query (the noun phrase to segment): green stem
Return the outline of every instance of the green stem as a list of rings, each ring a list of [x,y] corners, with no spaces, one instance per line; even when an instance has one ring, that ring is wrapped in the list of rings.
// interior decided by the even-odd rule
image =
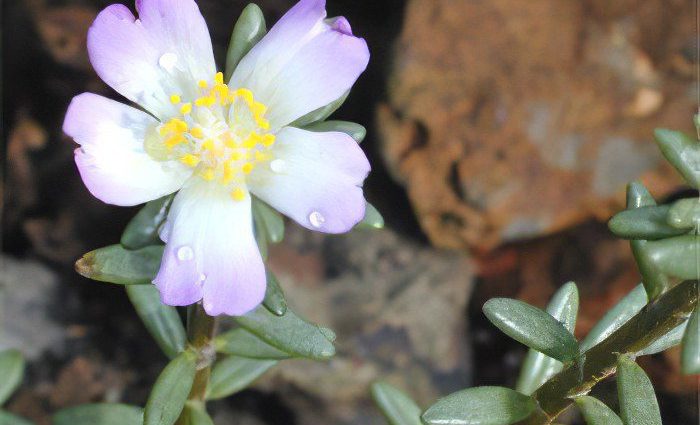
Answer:
[[[195,348],[199,355],[198,369],[196,373],[192,389],[189,396],[189,400],[204,401],[207,387],[215,354],[211,345],[215,333],[216,323],[216,318],[208,315],[204,310],[200,302],[188,307],[187,328],[188,340],[190,345]]]
[[[600,381],[615,373],[618,354],[637,353],[685,321],[692,312],[698,302],[698,281],[685,281],[659,297],[658,299],[644,307],[640,312],[607,338],[586,352],[581,361],[582,365],[570,365],[539,388],[532,396],[539,402],[539,410],[523,423],[527,425],[544,425],[551,424],[555,418],[573,403],[573,398],[586,394]]]

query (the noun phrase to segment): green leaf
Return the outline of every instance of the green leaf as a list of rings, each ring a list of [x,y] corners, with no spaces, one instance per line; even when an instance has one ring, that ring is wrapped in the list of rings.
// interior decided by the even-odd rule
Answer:
[[[627,208],[630,209],[653,206],[657,205],[656,201],[645,186],[640,181],[634,181],[627,185],[626,197],[627,195]]]
[[[545,311],[518,300],[503,298],[494,298],[484,304],[483,310],[488,319],[503,332],[517,341],[548,356],[563,362],[571,361],[578,356],[578,345],[576,340],[570,332],[558,321]]]
[[[263,37],[267,33],[265,19],[260,7],[252,3],[244,8],[234,27],[227,51],[225,70],[225,81],[228,81],[241,60]]]
[[[55,425],[142,425],[143,421],[143,413],[142,409],[137,407],[123,404],[99,403],[95,404],[88,404],[61,410],[53,417],[52,424]]]
[[[616,413],[603,403],[595,398],[590,396],[582,396],[574,399],[588,425],[623,425],[622,421]]]
[[[686,374],[700,374],[700,316],[699,309],[696,307],[688,322],[686,330],[682,340],[681,364],[683,373]]]
[[[341,132],[349,135],[358,143],[362,142],[366,136],[367,132],[365,127],[359,124],[353,122],[337,120],[328,120],[314,123],[304,127],[305,130],[317,132]]]
[[[638,356],[650,355],[658,353],[680,344],[687,326],[688,322],[686,321],[672,329],[672,330],[665,334],[636,354]]]
[[[276,316],[263,307],[259,307],[247,315],[234,318],[238,324],[271,345],[294,356],[323,360],[328,359],[335,355],[335,348],[332,343],[324,334],[317,325],[309,323],[299,317],[290,309],[282,316]]]
[[[126,287],[127,293],[139,316],[148,330],[164,353],[170,358],[173,358],[183,351],[185,347],[187,339],[185,330],[179,315],[175,307],[165,305],[161,303],[159,293],[156,287],[152,285],[135,285]]]
[[[21,417],[12,414],[6,411],[0,410],[0,425],[33,425],[33,423]],[[76,425],[82,425],[80,424],[73,424]]]
[[[609,229],[617,236],[621,238],[635,240],[656,240],[687,233],[688,229],[679,229],[668,224],[669,214],[671,207],[667,205],[661,206],[649,206],[625,210],[618,213],[608,223]]]
[[[582,353],[588,350],[604,340],[640,311],[647,303],[647,295],[644,286],[640,284],[624,297],[607,312],[594,326],[580,344],[580,349]]]
[[[325,106],[319,108],[295,120],[290,126],[294,127],[303,128],[317,122],[322,121],[329,117],[333,113],[342,105],[350,94],[350,90],[348,90],[339,98]]]
[[[564,368],[562,363],[535,350],[530,349],[521,367],[520,374],[516,384],[516,390],[524,394],[530,395],[545,382]],[[570,333],[574,333],[579,304],[579,297],[578,290],[575,283],[570,282],[561,287],[554,295],[546,308],[546,312],[563,324]]]
[[[697,141],[681,132],[665,129],[656,129],[655,134],[656,140],[663,154],[666,158],[692,187],[696,188],[700,188],[700,145]]]
[[[656,241],[648,241],[644,248],[648,253],[649,257],[656,269],[668,276],[684,280],[690,280],[697,279],[700,274],[700,236],[694,235],[685,235]]]
[[[367,202],[366,207],[365,215],[362,221],[359,222],[356,227],[362,228],[381,229],[384,227],[384,220],[382,216],[376,208],[371,204]]]
[[[25,361],[22,355],[18,350],[13,349],[10,349],[0,352],[0,382],[0,405],[4,404],[21,384],[24,375],[25,367]]]
[[[111,283],[127,285],[134,284],[149,284],[155,276],[159,268],[164,248],[163,246],[151,246],[137,250],[128,250],[119,245],[112,245],[89,252],[76,262],[75,267],[76,271],[83,276],[94,280]]]
[[[672,204],[668,212],[667,221],[669,225],[675,228],[682,229],[686,232],[697,227],[700,222],[700,201],[696,198],[687,198],[685,199],[680,199]]]
[[[215,345],[218,352],[236,356],[255,359],[278,360],[290,358],[290,354],[280,350],[268,344],[243,328],[238,328],[219,335],[215,340]]]
[[[196,370],[196,363],[197,357],[195,353],[189,351],[185,351],[172,360],[161,373],[157,380],[147,401],[144,413],[144,425],[173,425],[182,411],[192,386]]]
[[[264,232],[268,241],[274,243],[278,243],[283,240],[285,227],[282,215],[262,201],[254,197],[253,200],[253,212],[254,218],[257,228]]]
[[[492,425],[509,425],[526,418],[536,409],[536,403],[534,399],[510,389],[501,387],[477,387],[459,391],[439,400],[424,413],[422,417],[423,422],[428,425],[449,424]]]
[[[267,284],[266,291],[263,303],[264,307],[277,316],[283,316],[287,311],[287,303],[282,289],[273,273],[268,269],[266,270]]]
[[[158,232],[160,227],[166,219],[174,195],[169,195],[164,197],[148,202],[134,217],[127,225],[122,235],[120,243],[127,249],[139,249],[151,245],[161,243]]]
[[[396,388],[384,382],[374,382],[371,387],[372,396],[375,402],[390,425],[421,425],[421,409],[408,395]]]
[[[641,367],[624,354],[618,357],[617,370],[617,380],[618,398],[620,402],[621,416],[625,425],[662,425],[658,403],[651,382]]]
[[[188,401],[185,406],[183,411],[181,420],[178,425],[214,425],[213,421],[207,412],[204,403]]]
[[[245,388],[276,364],[276,360],[263,360],[251,359],[233,356],[230,356],[218,362],[213,368],[206,398],[210,401],[227,397]]]

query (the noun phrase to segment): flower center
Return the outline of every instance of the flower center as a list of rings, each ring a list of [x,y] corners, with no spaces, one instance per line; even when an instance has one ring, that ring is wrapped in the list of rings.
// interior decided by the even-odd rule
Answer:
[[[255,100],[252,92],[244,87],[232,91],[223,81],[223,74],[219,72],[215,75],[213,85],[203,80],[199,81],[195,90],[197,96],[184,103],[182,94],[174,93],[170,99],[171,103],[179,108],[179,114],[155,127],[147,134],[144,146],[147,153],[156,160],[177,160],[194,169],[195,175],[205,180],[219,183],[230,188],[233,200],[244,200],[246,195],[246,177],[256,167],[273,160],[272,147],[275,142],[275,135],[269,132],[270,125],[265,116],[267,109],[265,105]]]

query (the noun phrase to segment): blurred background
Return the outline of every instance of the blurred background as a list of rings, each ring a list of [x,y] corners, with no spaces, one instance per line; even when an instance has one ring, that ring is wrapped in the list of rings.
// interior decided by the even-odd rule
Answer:
[[[374,168],[366,186],[367,197],[386,217],[387,229],[329,237],[304,231],[288,222],[286,240],[271,251],[271,264],[296,311],[337,331],[338,356],[329,363],[285,362],[268,373],[253,388],[210,407],[219,425],[371,425],[384,423],[368,398],[368,384],[380,377],[404,389],[426,407],[439,396],[471,385],[513,385],[526,349],[495,330],[484,318],[480,308],[490,296],[516,297],[541,307],[563,282],[576,280],[582,294],[577,336],[584,336],[597,319],[640,280],[627,243],[612,238],[604,222],[624,204],[624,184],[640,178],[659,200],[669,200],[687,190],[669,166],[665,164],[651,137],[655,126],[692,131],[691,117],[697,111],[695,7],[691,0],[328,0],[329,15],[348,16],[356,34],[366,38],[374,57],[336,118],[360,122],[369,129],[363,146]],[[80,181],[72,159],[73,144],[61,131],[62,118],[71,97],[86,90],[119,99],[92,71],[86,53],[86,30],[108,0],[7,0],[2,3],[2,134],[4,143],[0,347],[18,347],[30,358],[28,377],[8,409],[45,425],[56,409],[92,401],[121,401],[143,405],[153,382],[166,360],[150,339],[120,287],[88,281],[73,272],[73,262],[85,252],[118,241],[122,228],[137,209],[110,207],[91,197]],[[697,379],[680,376],[677,351],[640,359],[658,391],[665,424],[697,424]],[[199,0],[221,63],[233,24],[247,0]],[[270,26],[293,4],[293,0],[259,0]],[[573,413],[564,420],[580,424]]]

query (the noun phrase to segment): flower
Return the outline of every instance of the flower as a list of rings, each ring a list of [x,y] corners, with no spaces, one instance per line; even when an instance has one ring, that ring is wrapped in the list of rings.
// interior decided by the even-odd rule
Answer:
[[[63,130],[81,146],[75,150],[75,160],[85,185],[94,196],[107,203],[123,206],[137,205],[178,191],[160,235],[166,244],[160,268],[154,280],[166,305],[188,305],[202,300],[208,315],[242,315],[261,304],[266,288],[266,270],[254,237],[251,206],[251,193],[308,229],[329,233],[345,233],[364,217],[365,205],[362,186],[371,166],[353,138],[340,132],[313,132],[288,126],[297,119],[343,96],[367,66],[369,54],[365,40],[355,37],[345,17],[326,19],[325,0],[300,0],[240,62],[228,83],[216,69],[209,32],[194,0],[136,0],[138,19],[124,5],[111,5],[100,13],[88,32],[88,48],[91,64],[104,82],[148,112],[90,93],[75,96],[66,114]]]

